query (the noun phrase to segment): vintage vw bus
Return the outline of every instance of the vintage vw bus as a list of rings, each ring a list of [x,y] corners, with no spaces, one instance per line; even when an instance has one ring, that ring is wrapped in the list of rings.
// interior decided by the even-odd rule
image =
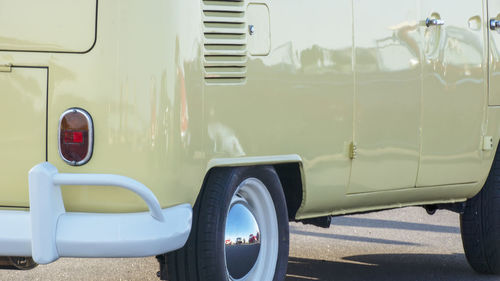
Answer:
[[[134,1],[130,0],[0,0],[0,88],[2,93],[0,128],[2,133],[0,151],[0,254],[20,269],[53,262],[60,257],[119,257],[158,256],[161,279],[189,281],[224,280],[284,280],[289,246],[288,221],[300,221],[328,227],[330,216],[408,206],[423,206],[431,213],[440,208],[461,212],[463,242],[468,261],[480,273],[500,273],[500,156],[496,154],[500,133],[500,1],[488,0],[167,0]]]

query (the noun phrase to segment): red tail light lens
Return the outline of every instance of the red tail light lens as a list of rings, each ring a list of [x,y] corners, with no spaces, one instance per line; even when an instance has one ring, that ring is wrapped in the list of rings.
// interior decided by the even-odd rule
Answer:
[[[73,108],[64,112],[61,116],[59,126],[59,151],[60,155],[64,161],[71,165],[82,165],[88,162],[92,156],[93,144],[93,126],[91,117],[85,110],[77,108]]]
[[[85,134],[81,131],[72,131],[74,132],[69,131],[65,131],[64,134],[64,144],[79,144],[83,143],[83,134]]]

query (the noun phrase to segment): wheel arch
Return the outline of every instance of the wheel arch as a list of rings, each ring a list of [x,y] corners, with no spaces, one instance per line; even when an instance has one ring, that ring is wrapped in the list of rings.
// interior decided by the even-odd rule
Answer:
[[[207,166],[204,183],[206,182],[206,179],[209,174],[218,168],[231,167],[256,166],[273,166],[280,180],[283,190],[285,196],[289,219],[291,221],[295,220],[296,215],[298,211],[304,203],[306,194],[305,189],[305,177],[302,163],[302,159],[299,155],[294,154],[290,155],[266,156],[231,158],[219,158],[210,160]]]

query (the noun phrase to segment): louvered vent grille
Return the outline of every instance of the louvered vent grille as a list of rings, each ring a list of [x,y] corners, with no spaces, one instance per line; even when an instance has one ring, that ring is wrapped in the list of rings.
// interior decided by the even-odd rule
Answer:
[[[245,82],[246,76],[247,53],[246,42],[247,27],[245,21],[245,9],[243,0],[232,0],[210,1],[203,0],[203,7],[204,35],[205,39],[204,46],[204,57],[205,81],[209,84],[240,84]]]

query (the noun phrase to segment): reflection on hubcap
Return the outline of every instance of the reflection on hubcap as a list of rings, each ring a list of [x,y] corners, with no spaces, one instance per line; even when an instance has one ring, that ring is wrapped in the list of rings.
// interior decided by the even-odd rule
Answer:
[[[240,279],[249,273],[255,264],[259,255],[260,249],[260,231],[256,220],[251,211],[247,208],[245,204],[240,203],[236,203],[230,209],[227,217],[225,231],[225,251],[227,268],[230,276],[235,280]]]

